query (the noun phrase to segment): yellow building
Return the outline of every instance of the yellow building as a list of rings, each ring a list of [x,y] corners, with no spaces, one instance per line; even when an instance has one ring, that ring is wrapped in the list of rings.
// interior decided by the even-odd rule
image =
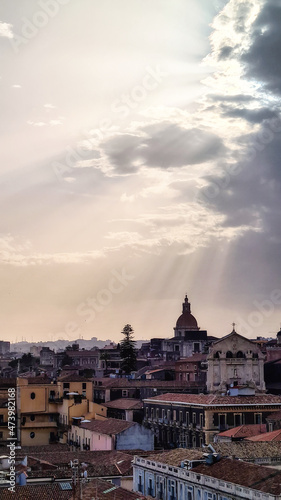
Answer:
[[[76,375],[69,375],[55,381],[46,377],[22,378],[17,378],[17,397],[18,419],[19,437],[22,446],[36,446],[60,441],[62,443],[67,441],[67,431],[72,422],[75,417],[80,417],[85,419],[100,418],[106,417],[106,408],[95,405],[92,401],[92,381]]]

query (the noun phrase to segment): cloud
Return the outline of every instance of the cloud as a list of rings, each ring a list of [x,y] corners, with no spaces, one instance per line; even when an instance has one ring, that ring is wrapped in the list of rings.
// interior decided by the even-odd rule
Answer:
[[[225,150],[222,140],[211,131],[198,128],[186,128],[170,121],[162,121],[137,128],[134,134],[120,134],[106,141],[102,144],[103,150],[106,155],[118,174],[136,173],[143,166],[150,168],[173,169],[185,166],[204,163],[214,159],[219,153],[222,154]]]
[[[14,37],[12,30],[12,25],[7,23],[0,22],[0,37],[3,37],[11,39]]]
[[[280,3],[273,0],[268,0],[263,6],[258,16],[253,25],[253,29],[251,43],[249,49],[244,51],[240,60],[245,64],[245,76],[250,79],[262,83],[266,89],[280,95],[281,91],[280,83],[281,77],[281,67],[280,63],[281,51],[281,32],[280,28],[281,8]]]
[[[221,108],[223,111],[223,115],[228,117],[237,118],[242,118],[246,120],[251,123],[260,123],[265,120],[273,118],[278,116],[278,113],[274,110],[267,108],[252,109],[242,108],[228,108],[222,104]]]
[[[50,103],[46,103],[45,105],[44,103],[44,108],[49,109],[56,109],[56,105],[55,107],[54,105]]]
[[[18,266],[51,265],[49,264],[68,264],[70,263],[75,264],[88,262],[94,259],[105,257],[104,256],[103,252],[98,251],[63,253],[37,253],[32,250],[32,245],[29,241],[23,242],[18,242],[16,238],[9,234],[0,236],[0,263],[9,265]]]

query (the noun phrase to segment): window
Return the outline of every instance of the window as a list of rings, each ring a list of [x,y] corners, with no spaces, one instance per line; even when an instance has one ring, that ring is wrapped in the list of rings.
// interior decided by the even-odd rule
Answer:
[[[194,411],[192,414],[192,423],[195,424],[196,424],[196,414]]]
[[[173,410],[173,420],[176,421],[177,419],[177,414],[176,410]]]
[[[234,427],[236,427],[242,425],[242,414],[234,414]]]
[[[203,428],[204,424],[204,417],[203,419],[204,416],[201,412],[200,414],[200,427]]]
[[[194,365],[194,371],[197,371],[197,365]]]
[[[30,397],[33,401],[34,400],[36,396],[34,392],[33,391],[30,395]]]
[[[0,414],[0,423],[1,425],[4,421],[4,415],[2,414]]]
[[[179,420],[181,424],[183,421],[183,413],[181,410],[179,413]]]
[[[30,437],[32,440],[35,436],[35,433],[33,432],[30,433]]]
[[[159,410],[157,407],[156,412],[156,417],[158,420],[159,416]]]
[[[82,390],[86,390],[87,384],[86,383],[82,383]]]
[[[148,418],[148,415],[149,409],[147,406],[145,409],[146,418]]]
[[[254,416],[254,420],[255,424],[261,424],[262,422],[262,414],[260,413],[255,413]]]
[[[186,412],[186,425],[189,425],[189,414],[190,413]]]
[[[138,487],[138,491],[142,493],[143,492],[142,479],[141,475],[139,475]]]
[[[165,416],[165,411],[166,410],[162,409],[162,419],[165,419],[166,414]]]
[[[200,343],[194,343],[194,347],[193,348],[194,352],[198,352],[196,353],[200,352]]]
[[[152,480],[153,479],[149,478],[148,493],[148,495],[153,496],[153,489]]]
[[[122,397],[128,397],[128,391],[126,390],[122,390]]]
[[[196,448],[196,436],[193,436],[193,448]]]
[[[155,418],[154,417],[154,410],[155,409],[151,408],[151,419]]]
[[[189,378],[190,374],[188,373],[186,373],[186,381],[189,381]]]
[[[3,439],[3,432],[1,430],[0,435],[0,439]]]
[[[70,388],[70,384],[68,383],[63,383],[63,389],[69,389]]]
[[[218,415],[219,419],[218,417],[219,425],[219,430],[226,430],[226,414],[220,414]]]
[[[231,351],[227,351],[226,356],[226,358],[231,359],[229,358],[233,358],[233,355]]]
[[[30,415],[30,421],[34,421],[35,419],[35,415]]]
[[[171,419],[171,410],[167,410],[167,418],[169,422]]]

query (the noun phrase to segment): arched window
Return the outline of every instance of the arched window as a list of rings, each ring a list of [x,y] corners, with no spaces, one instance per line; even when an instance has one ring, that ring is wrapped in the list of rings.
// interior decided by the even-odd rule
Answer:
[[[253,353],[252,356],[253,359],[258,359],[258,353]]]
[[[214,357],[215,359],[220,358],[220,354],[219,351],[216,351],[214,355]]]
[[[226,356],[226,358],[230,359],[228,358],[233,358],[233,353],[231,351],[227,351]]]
[[[243,352],[242,351],[238,351],[236,357],[239,358],[244,358],[245,357]]]

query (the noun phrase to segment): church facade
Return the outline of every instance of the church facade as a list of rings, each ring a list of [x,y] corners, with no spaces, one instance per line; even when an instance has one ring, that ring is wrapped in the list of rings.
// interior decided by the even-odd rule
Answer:
[[[233,331],[228,335],[214,343],[207,357],[208,368],[207,373],[207,393],[217,393],[223,395],[231,395],[235,396],[242,395],[253,395],[265,392],[264,371],[264,363],[265,357],[258,345],[237,333],[233,327]]]

